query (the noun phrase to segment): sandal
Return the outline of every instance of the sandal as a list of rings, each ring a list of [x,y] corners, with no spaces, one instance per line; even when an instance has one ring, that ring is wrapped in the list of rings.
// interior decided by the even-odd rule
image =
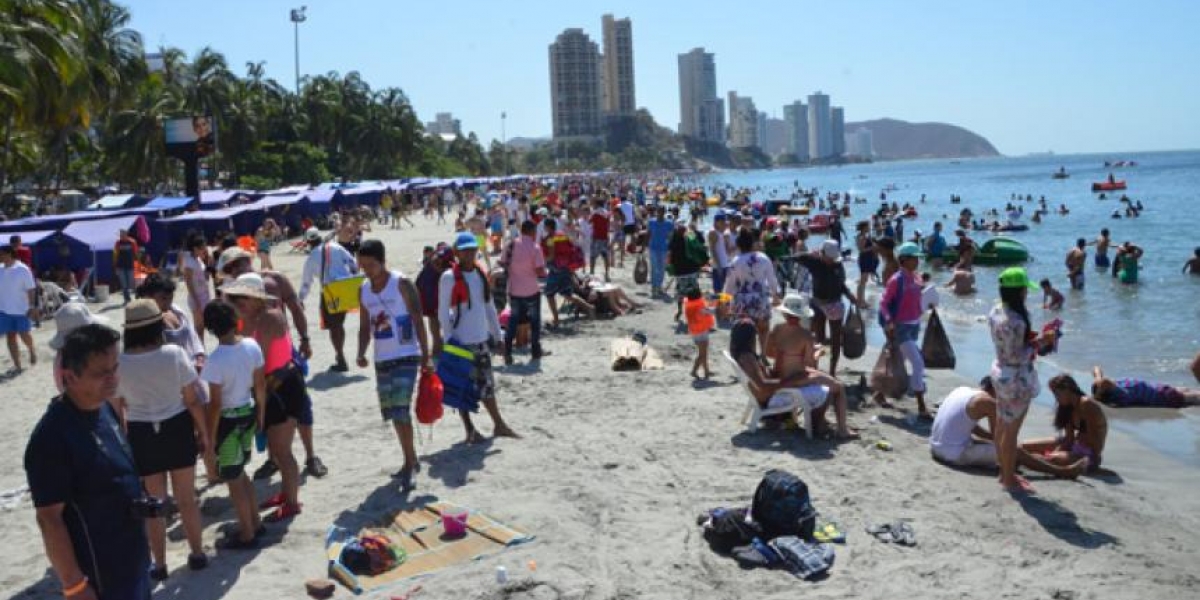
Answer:
[[[208,559],[206,555],[202,553],[198,554],[192,554],[188,556],[188,568],[194,571],[202,570],[208,566]]]
[[[302,512],[302,504],[291,504],[285,503],[277,508],[274,512],[264,518],[264,521],[272,523],[279,522],[290,519],[298,515]]]
[[[165,581],[169,576],[167,568],[164,564],[159,566],[153,566],[149,571],[149,576],[152,581],[159,582]]]
[[[259,504],[259,509],[265,509],[279,507],[286,503],[286,499],[283,493],[279,492],[265,500]]]

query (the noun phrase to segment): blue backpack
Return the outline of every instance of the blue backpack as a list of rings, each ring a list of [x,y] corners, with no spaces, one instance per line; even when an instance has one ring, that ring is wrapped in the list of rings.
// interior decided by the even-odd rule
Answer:
[[[766,473],[756,489],[751,508],[751,516],[762,528],[763,538],[768,540],[783,536],[796,536],[807,541],[812,541],[817,512],[812,506],[807,485],[798,477],[785,471],[773,469]]]

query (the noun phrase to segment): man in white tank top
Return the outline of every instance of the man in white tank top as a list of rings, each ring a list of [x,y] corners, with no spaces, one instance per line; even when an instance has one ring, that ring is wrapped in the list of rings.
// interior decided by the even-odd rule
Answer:
[[[713,228],[708,234],[708,243],[712,264],[713,290],[715,294],[719,294],[723,291],[726,274],[732,259],[733,250],[731,233],[728,227],[728,220],[724,213],[718,212],[713,218]]]
[[[404,455],[404,465],[395,475],[400,481],[402,489],[410,489],[419,465],[413,441],[411,406],[418,376],[422,372],[431,372],[430,355],[418,293],[412,282],[398,271],[389,271],[386,266],[384,245],[379,240],[365,240],[361,246],[358,257],[359,267],[367,277],[360,290],[360,317],[357,364],[362,369],[369,365],[365,352],[373,339],[375,343],[374,354],[378,396],[382,418],[392,421]]]

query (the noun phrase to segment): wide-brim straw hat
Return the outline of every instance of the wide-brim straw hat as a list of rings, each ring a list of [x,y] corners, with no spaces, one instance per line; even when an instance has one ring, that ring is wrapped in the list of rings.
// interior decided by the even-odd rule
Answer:
[[[124,320],[123,327],[126,329],[133,329],[143,327],[163,321],[163,315],[156,302],[150,299],[138,299],[129,303],[126,307],[124,313]]]
[[[265,283],[262,278],[258,273],[246,273],[241,275],[236,279],[224,285],[220,289],[225,296],[249,297],[266,301],[275,300],[275,297],[267,293],[265,287]]]

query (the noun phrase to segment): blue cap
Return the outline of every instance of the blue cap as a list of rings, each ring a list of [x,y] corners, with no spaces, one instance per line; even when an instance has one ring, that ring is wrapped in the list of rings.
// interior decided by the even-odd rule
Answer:
[[[899,257],[920,257],[920,249],[918,245],[912,242],[906,242],[899,247],[896,252]]]
[[[455,237],[454,248],[457,250],[478,249],[478,242],[475,236],[468,232],[462,232]]]
[[[714,217],[714,221],[725,221],[727,220],[727,216],[725,212],[721,211],[721,212],[716,213]]]

